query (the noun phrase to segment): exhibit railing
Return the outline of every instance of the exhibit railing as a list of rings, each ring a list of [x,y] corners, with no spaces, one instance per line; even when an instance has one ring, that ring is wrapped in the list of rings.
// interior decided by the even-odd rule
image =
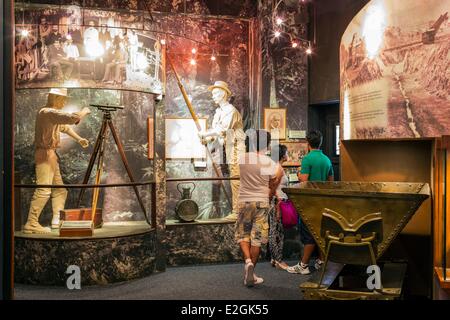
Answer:
[[[208,178],[210,177],[204,178],[193,177],[191,178],[168,178],[167,177],[166,182],[175,182],[194,181],[225,181],[240,180],[240,178],[236,177],[232,178],[228,177],[222,177]]]
[[[14,187],[20,189],[52,188],[77,189],[89,189],[100,188],[100,189],[116,187],[131,187],[146,186],[150,186],[151,190],[151,207],[150,220],[147,213],[144,216],[146,221],[152,228],[156,228],[156,181],[143,181],[141,182],[120,183],[102,184],[88,184],[90,185],[82,184],[64,184],[60,185],[46,184],[15,184]]]
[[[144,215],[146,221],[152,228],[156,228],[156,181],[143,181],[141,182],[120,183],[100,184],[65,184],[61,185],[45,184],[16,184],[14,187],[17,189],[55,188],[76,189],[89,189],[100,188],[100,189],[116,187],[127,187],[150,186],[151,190],[151,207],[150,218],[146,215]],[[170,182],[201,181],[224,181],[241,180],[237,177],[229,178],[231,177],[188,177],[186,178],[167,178],[165,182]]]

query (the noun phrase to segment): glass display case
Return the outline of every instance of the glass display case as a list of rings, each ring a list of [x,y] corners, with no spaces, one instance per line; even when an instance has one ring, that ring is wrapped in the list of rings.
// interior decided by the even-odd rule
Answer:
[[[128,280],[152,272],[155,266],[164,271],[168,252],[180,252],[183,245],[188,253],[199,239],[197,230],[190,232],[185,228],[199,227],[204,237],[232,238],[234,221],[223,220],[232,210],[230,196],[233,184],[229,165],[219,165],[219,175],[201,143],[192,143],[200,138],[174,74],[176,69],[203,128],[210,128],[218,106],[213,99],[210,87],[220,80],[232,87],[232,105],[242,114],[244,127],[254,123],[257,115],[248,97],[250,78],[250,21],[245,19],[205,19],[194,16],[179,16],[167,13],[119,9],[17,2],[15,8],[15,87],[16,91],[14,135],[15,181],[15,224],[16,280],[21,283],[64,284],[66,265],[82,261],[89,279],[83,280],[88,284],[98,284]],[[69,124],[77,136],[67,134],[65,124],[61,124],[59,147],[53,157],[60,169],[57,181],[39,181],[36,172],[36,120],[39,110],[46,105],[50,90],[62,92],[67,89],[68,98],[62,112],[73,114],[89,107],[91,113],[78,124]],[[35,220],[43,227],[37,232],[24,232],[33,205],[33,196],[38,189],[48,197],[41,214]],[[47,233],[59,212],[60,222],[90,220],[92,233],[62,234],[60,226]],[[186,224],[180,223],[177,208],[182,203],[198,204],[197,214]],[[231,251],[232,241],[225,246],[215,239],[202,241],[221,244],[222,252],[211,246],[210,252],[201,252],[199,259],[209,259],[214,252],[219,260]],[[171,70],[165,66],[169,56],[176,64]],[[117,264],[109,261],[111,255],[120,260]],[[56,277],[50,276],[52,269],[58,269]],[[43,260],[42,252],[51,252]],[[106,275],[106,279],[98,279],[98,274]],[[121,265],[133,266],[125,270]],[[76,223],[65,224],[76,228]],[[32,268],[43,271],[33,273]]]
[[[155,119],[155,102],[163,93],[165,74],[164,64],[165,50],[160,34],[149,30],[144,12],[18,2],[15,7],[15,86],[16,90],[14,139],[15,177],[15,224],[16,236],[58,236],[59,223],[89,219],[96,224],[91,236],[106,236],[146,230],[151,227],[154,183],[154,161],[147,156],[148,150],[154,150],[155,139],[149,140],[147,118]],[[76,123],[72,121],[85,107],[91,113]],[[55,107],[55,97],[66,96],[62,109]],[[52,226],[52,232],[48,234],[48,227]]]
[[[163,122],[165,97],[165,47],[160,34],[149,30],[143,11],[117,10],[19,2],[15,4],[14,84],[15,88],[14,141],[14,270],[16,282],[46,285],[65,285],[67,266],[76,265],[81,269],[82,281],[85,285],[113,283],[148,276],[155,268],[158,252],[156,231],[163,224],[165,203],[165,172],[164,151],[160,149],[164,142]],[[152,135],[153,139],[149,139],[148,119],[153,119]]]
[[[65,116],[89,107],[91,113],[76,125],[70,126],[72,131],[63,131],[60,135],[59,145],[55,153],[58,158],[59,174],[46,182],[47,173],[37,172],[42,169],[40,156],[42,152],[37,144],[42,143],[41,129],[42,119],[37,116],[39,111],[47,104],[49,89],[22,89],[16,91],[15,154],[15,181],[16,185],[15,204],[15,224],[16,236],[37,236],[24,227],[31,218],[29,214],[36,214],[40,224],[44,227],[54,226],[50,234],[38,233],[40,237],[58,237],[58,227],[53,223],[59,214],[60,222],[78,220],[86,209],[96,208],[94,236],[108,236],[147,230],[151,224],[153,162],[147,158],[148,141],[147,136],[147,116],[154,114],[153,94],[113,90],[91,89],[69,89],[67,102],[59,114]],[[85,148],[77,141],[78,137],[70,137],[71,132],[87,140]],[[122,106],[123,109],[103,109],[101,105]],[[43,206],[42,212],[34,212],[33,205],[38,207]],[[48,197],[47,203],[38,204],[39,199]],[[86,212],[82,220],[87,219],[92,213]],[[65,188],[60,188],[55,184],[65,184]],[[102,188],[92,188],[92,185],[102,185]],[[103,125],[108,127],[102,132]],[[64,203],[58,203],[60,197]],[[46,189],[45,184],[51,185]]]
[[[450,212],[450,208],[447,195],[450,190],[450,136],[445,136],[436,140],[434,154],[434,220],[434,272],[441,289],[450,290],[450,236],[449,232]]]

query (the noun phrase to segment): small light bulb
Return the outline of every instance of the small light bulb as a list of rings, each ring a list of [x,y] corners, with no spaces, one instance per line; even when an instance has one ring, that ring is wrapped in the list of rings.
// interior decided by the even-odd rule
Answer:
[[[216,59],[215,55],[212,55],[211,57],[211,61],[216,61]]]
[[[295,48],[298,46],[298,43],[294,41],[292,43],[292,47]]]
[[[161,39],[160,41],[161,45],[165,45],[166,44],[166,40],[165,39]]]
[[[196,65],[196,60],[195,59],[191,59],[190,62],[191,65]]]
[[[195,54],[197,52],[196,48],[194,48],[191,50],[192,54]]]
[[[27,37],[29,35],[29,31],[27,30],[22,30],[21,33],[22,38],[23,37]]]
[[[277,18],[276,20],[276,24],[279,25],[280,25],[284,22],[283,21],[281,18]]]
[[[282,34],[278,31],[274,31],[276,32],[274,33],[275,37],[278,37]]]
[[[306,50],[306,54],[311,55],[312,54],[312,50],[309,46]]]

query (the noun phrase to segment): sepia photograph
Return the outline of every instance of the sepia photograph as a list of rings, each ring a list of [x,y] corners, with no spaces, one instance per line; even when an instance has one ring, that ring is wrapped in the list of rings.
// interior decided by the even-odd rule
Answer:
[[[46,11],[41,7],[29,8],[23,17],[18,15],[16,20],[24,22],[16,24],[15,52],[16,88],[34,88],[57,87],[75,88],[80,87],[124,89],[159,93],[163,91],[160,79],[161,73],[162,47],[156,35],[142,29],[142,17],[138,16],[129,21],[121,13],[96,10],[76,10],[74,6],[58,6]]]
[[[264,108],[264,129],[270,132],[272,136],[272,139],[277,140],[282,140],[286,139],[286,108]]]
[[[304,156],[308,153],[308,146],[307,141],[292,141],[288,142],[286,141],[281,144],[286,145],[287,149],[288,157],[288,161],[284,163],[283,162],[283,166],[301,166],[301,161]]]
[[[450,6],[447,1],[435,0],[423,1],[419,0],[403,1],[386,0],[372,2],[362,9],[349,25],[342,38],[340,48],[341,104],[344,108],[344,139],[411,138],[437,137],[445,133],[450,133],[450,121],[448,115],[450,110],[449,69],[448,61],[450,46],[450,29],[449,18]]]

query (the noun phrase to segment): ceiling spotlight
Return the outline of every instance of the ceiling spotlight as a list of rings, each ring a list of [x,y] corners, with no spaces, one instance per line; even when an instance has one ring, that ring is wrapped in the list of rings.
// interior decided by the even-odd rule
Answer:
[[[24,29],[24,30],[21,31],[21,36],[23,37],[27,37],[29,35],[29,31]]]
[[[195,59],[191,59],[190,62],[190,64],[194,66],[195,64],[196,66],[196,60]]]
[[[282,34],[281,33],[280,31],[275,31],[274,35],[276,36],[274,37],[278,37]]]
[[[195,54],[197,52],[196,48],[194,48],[191,50],[192,54]]]
[[[277,18],[276,20],[276,24],[279,25],[280,25],[284,22],[283,21],[281,18]]]
[[[306,54],[311,55],[312,54],[312,50],[311,47],[308,47],[306,50]]]
[[[166,40],[165,39],[161,39],[160,41],[161,45],[165,45],[166,44]]]
[[[215,55],[212,55],[211,57],[211,61],[216,61],[216,59]]]
[[[292,48],[296,48],[298,45],[299,44],[295,41],[293,41],[292,44]]]

